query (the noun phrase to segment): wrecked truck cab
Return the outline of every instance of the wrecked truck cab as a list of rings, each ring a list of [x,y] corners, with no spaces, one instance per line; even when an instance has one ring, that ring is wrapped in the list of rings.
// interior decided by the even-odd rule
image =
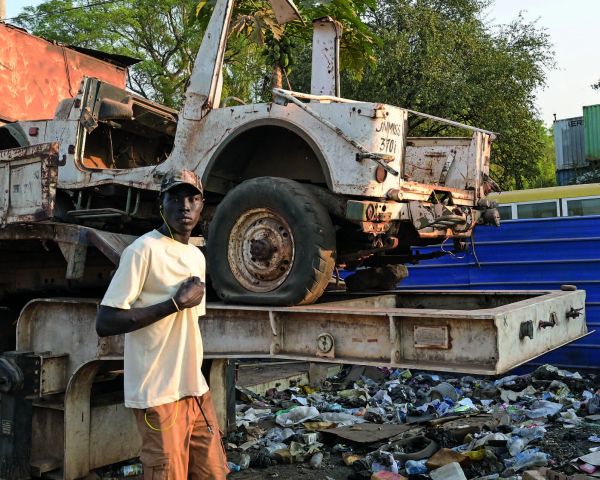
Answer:
[[[28,200],[30,212],[19,217],[10,216],[14,220],[27,218],[34,212],[38,220],[57,220],[81,224],[88,223],[113,231],[119,225],[127,224],[136,234],[148,227],[156,215],[156,203],[151,184],[149,193],[142,194],[142,189],[136,190],[132,187],[146,185],[137,181],[113,182],[115,178],[121,178],[126,171],[135,170],[134,177],[152,176],[151,170],[166,160],[173,147],[177,118],[176,111],[94,78],[84,78],[75,98],[62,100],[58,105],[53,119],[15,122],[0,127],[0,147],[7,171],[12,171],[12,182],[18,181],[17,167],[26,159],[30,163],[37,157],[39,171],[35,178],[42,178],[41,170],[54,169],[55,185],[51,188],[45,188],[44,199],[40,198],[41,191]],[[6,206],[21,203],[23,190],[14,185],[4,201]],[[49,151],[57,159],[49,163],[47,156]],[[0,222],[6,224],[9,220],[0,216]],[[101,174],[100,180],[96,182],[96,174]],[[39,203],[45,203],[41,210]]]
[[[209,272],[219,297],[230,302],[284,305],[314,303],[324,291],[335,268],[377,267],[414,261],[408,247],[435,243],[450,238],[458,242],[469,237],[481,214],[481,202],[485,193],[492,133],[464,126],[472,136],[461,138],[409,138],[406,133],[410,111],[394,106],[278,90],[273,103],[214,108],[199,121],[180,116],[174,111],[92,78],[84,79],[76,99],[60,103],[55,119],[9,125],[12,139],[24,148],[55,143],[56,161],[44,167],[55,180],[55,188],[44,188],[42,205],[33,216],[9,214],[11,219],[53,219],[102,229],[138,234],[160,222],[155,200],[162,175],[171,168],[188,168],[202,177],[207,198],[203,224],[208,233]],[[9,203],[18,203],[19,192],[13,190]],[[5,150],[4,156],[16,161],[18,155]]]
[[[463,249],[477,222],[494,220],[493,204],[484,199],[492,184],[488,178],[491,143],[494,137],[491,132],[391,105],[345,99],[340,96],[338,58],[341,27],[328,16],[314,21],[311,94],[274,88],[272,102],[221,106],[224,55],[233,0],[217,0],[192,72],[180,114],[93,78],[85,78],[74,100],[61,103],[53,120],[21,123],[19,146],[36,151],[0,152],[14,168],[9,175],[15,185],[25,178],[35,179],[32,157],[40,159],[38,178],[48,178],[47,187],[38,187],[33,197],[16,188],[0,194],[5,205],[20,205],[0,211],[0,223],[26,218],[57,220],[111,232],[139,235],[161,223],[156,200],[162,176],[171,168],[194,170],[203,180],[206,196],[201,228],[207,239],[207,255],[211,282],[219,298],[230,303],[297,305],[317,302],[337,269],[390,268],[391,277],[371,286],[380,289],[395,285],[393,273],[400,264],[418,261],[410,247],[452,241],[456,249]],[[464,138],[408,138],[408,120],[413,115],[467,132]],[[17,169],[18,157],[29,154],[27,176]],[[297,11],[287,7],[286,19],[297,17]]]
[[[79,144],[77,161],[83,168],[103,170],[108,169],[129,169],[157,165],[163,162],[172,151],[177,119],[177,112],[121,89],[91,78],[84,85],[81,101],[80,131],[78,137]]]

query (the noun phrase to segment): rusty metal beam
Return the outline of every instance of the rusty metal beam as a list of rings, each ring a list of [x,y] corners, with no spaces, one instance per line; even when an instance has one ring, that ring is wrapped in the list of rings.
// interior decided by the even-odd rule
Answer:
[[[335,301],[300,307],[265,307],[230,305],[215,303],[207,303],[207,314],[199,319],[206,358],[277,358],[323,362],[365,364],[482,374],[501,374],[548,351],[586,335],[587,330],[584,313],[572,319],[567,312],[584,307],[585,291],[497,291],[405,291],[372,296],[343,295]],[[122,336],[98,339],[94,328],[97,300],[63,299],[44,299],[31,301],[23,310],[17,326],[17,350],[69,352],[76,345],[82,345],[78,351],[71,352],[70,373],[79,364],[96,359],[113,359],[121,357],[123,350]],[[532,324],[532,336],[522,336],[523,326]],[[551,327],[545,328],[550,318],[555,319]],[[77,342],[81,335],[85,336],[86,342]]]

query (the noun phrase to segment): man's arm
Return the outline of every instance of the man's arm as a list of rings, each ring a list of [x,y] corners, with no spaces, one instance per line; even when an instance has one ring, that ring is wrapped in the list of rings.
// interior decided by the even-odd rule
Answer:
[[[100,305],[96,319],[96,331],[100,337],[123,334],[134,331],[152,324],[174,313],[179,309],[190,308],[199,305],[204,295],[206,285],[197,277],[191,277],[182,283],[173,298],[152,306],[127,309],[123,309]]]

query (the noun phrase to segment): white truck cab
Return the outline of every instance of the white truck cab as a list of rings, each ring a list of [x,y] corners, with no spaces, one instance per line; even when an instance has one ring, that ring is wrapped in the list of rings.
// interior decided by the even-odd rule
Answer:
[[[222,67],[233,0],[218,0],[196,59],[182,111],[177,112],[93,78],[84,78],[75,98],[61,101],[52,120],[15,122],[0,129],[0,224],[37,221],[57,221],[86,225],[103,230],[134,234],[142,233],[159,222],[157,194],[163,173],[174,167],[194,170],[203,180],[206,198],[202,226],[207,236],[208,269],[216,292],[224,301],[276,305],[312,304],[323,293],[336,266],[351,269],[413,262],[409,248],[453,239],[458,246],[469,236],[478,221],[497,221],[494,205],[486,201],[492,132],[385,104],[349,100],[339,97],[339,23],[326,17],[314,23],[312,92],[308,94],[274,88],[272,103],[221,105]],[[412,138],[407,136],[408,115],[422,115],[466,130],[466,137]],[[277,16],[289,20],[298,13],[287,0],[272,1]]]

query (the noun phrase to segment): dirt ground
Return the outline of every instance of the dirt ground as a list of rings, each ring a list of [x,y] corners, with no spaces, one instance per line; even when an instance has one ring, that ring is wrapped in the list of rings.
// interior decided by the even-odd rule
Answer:
[[[250,468],[246,470],[230,474],[227,479],[238,480],[253,480],[272,479],[276,478],[281,480],[290,479],[317,480],[346,480],[353,470],[344,464],[340,454],[333,454],[329,457],[324,457],[321,469],[312,469],[306,464],[278,465],[273,466],[262,469],[256,468]]]
[[[543,451],[550,454],[555,464],[554,469],[560,471],[567,473],[575,473],[575,469],[569,465],[571,460],[579,456],[589,453],[589,448],[600,446],[600,444],[589,441],[588,438],[592,435],[600,436],[600,423],[588,424],[569,429],[554,427],[547,427],[547,432],[543,439],[537,443]]]

